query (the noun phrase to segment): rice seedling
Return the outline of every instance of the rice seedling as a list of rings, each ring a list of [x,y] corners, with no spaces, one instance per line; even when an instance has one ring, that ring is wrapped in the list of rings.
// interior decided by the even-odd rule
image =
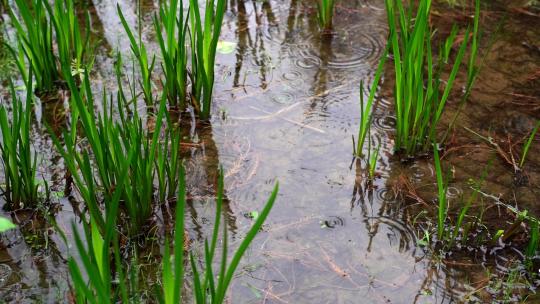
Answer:
[[[1,135],[0,150],[4,175],[5,180],[2,187],[8,202],[19,207],[34,205],[38,202],[38,183],[36,179],[37,159],[37,155],[32,149],[32,145],[30,136],[31,120],[33,105],[32,80],[31,82],[32,71],[29,71],[29,81],[26,86],[26,99],[23,106],[22,101],[15,91],[13,83],[10,84],[12,105],[11,120],[9,117],[8,111],[4,105],[0,105],[0,127]]]
[[[317,2],[318,8],[318,12],[317,14],[320,26],[325,30],[330,30],[332,27],[333,23],[333,19],[335,4],[335,0],[320,0]]]
[[[22,0],[15,0],[14,2],[21,17],[19,18],[14,10],[10,6],[8,10],[17,38],[19,46],[17,51],[10,47],[24,82],[28,84],[28,77],[26,65],[26,60],[31,67],[33,74],[36,79],[35,87],[37,91],[52,91],[57,81],[61,78],[60,73],[57,67],[56,57],[54,53],[53,42],[53,26],[47,17],[47,12],[42,0],[32,0],[29,6],[28,1]]]
[[[175,191],[178,187],[178,177],[177,173],[181,165],[179,151],[180,153],[180,131],[169,128],[166,132],[162,148],[159,148],[157,152],[156,167],[159,189],[159,199],[161,202],[165,202],[167,198],[171,198],[175,196]]]
[[[96,117],[94,113],[94,105],[93,96],[87,74],[83,82],[84,87],[80,92],[72,77],[68,77],[68,83],[71,93],[72,124],[70,132],[64,131],[64,146],[59,140],[53,136],[54,144],[62,155],[80,193],[94,219],[100,228],[104,228],[105,220],[99,216],[98,191],[102,194],[105,201],[110,200],[113,193],[118,187],[121,170],[124,166],[128,166],[129,174],[122,190],[121,203],[122,210],[126,212],[129,223],[131,234],[140,232],[153,213],[154,191],[154,179],[156,175],[156,169],[155,160],[161,145],[159,139],[166,102],[162,99],[156,121],[156,127],[152,130],[153,134],[150,138],[148,131],[143,129],[142,122],[137,113],[127,118],[123,111],[125,102],[119,97],[118,106],[120,118],[118,122],[113,119],[112,101],[108,102],[106,93],[103,94],[103,103],[106,110]],[[78,120],[80,121],[81,129],[87,142],[83,144],[78,142],[76,136]]]
[[[202,18],[197,0],[190,0],[191,47],[192,49],[192,68],[191,72],[192,92],[192,102],[199,115],[199,119],[206,120],[210,117],[211,104],[214,84],[214,69],[217,45],[219,40],[224,15],[226,8],[226,0],[208,0],[207,0],[203,20]]]
[[[91,217],[90,223],[85,224],[86,242],[85,245],[74,226],[77,253],[80,254],[81,263],[77,263],[74,258],[70,258],[69,265],[75,294],[78,303],[116,303],[120,301],[124,303],[137,303],[140,292],[132,281],[139,281],[138,273],[134,273],[130,276],[126,276],[126,263],[120,259],[120,249],[118,232],[115,226],[121,192],[118,187],[113,196],[113,200],[106,204],[112,206],[106,216],[107,220],[106,229],[100,231]],[[211,240],[205,242],[204,264],[207,270],[203,276],[195,264],[195,257],[190,255],[190,266],[193,273],[193,298],[196,303],[224,303],[227,290],[238,264],[246,250],[262,226],[274,204],[277,194],[278,188],[277,184],[261,213],[234,254],[232,260],[227,264],[227,240],[226,225],[223,226],[223,245],[221,249],[223,253],[219,262],[219,276],[215,277],[212,269],[218,242],[218,237],[223,199],[223,178],[221,173],[220,177],[216,208],[216,218]],[[176,203],[176,218],[173,242],[174,256],[170,251],[170,242],[166,238],[162,266],[162,279],[161,286],[155,295],[156,302],[168,304],[185,302],[182,296],[186,272],[184,240],[186,197],[184,171],[180,165],[179,176],[178,199]],[[83,271],[89,276],[86,282],[83,278]],[[114,258],[115,270],[111,269],[111,262]],[[124,178],[129,170],[128,167],[124,167]]]
[[[523,149],[521,155],[519,166],[522,170],[525,163],[525,161],[532,143],[535,137],[537,132],[540,127],[540,120],[539,120],[536,125],[534,129],[532,131],[523,147]]]
[[[478,196],[479,191],[481,188],[486,178],[492,163],[491,159],[490,161],[484,170],[478,182],[472,179],[469,180],[469,184],[473,191],[472,195],[466,201],[460,211],[458,217],[454,226],[452,235],[450,239],[449,246],[450,248],[453,245],[457,238],[459,233],[463,226],[466,215],[467,216],[468,212],[472,205],[476,200]],[[467,232],[466,229],[463,233],[463,239],[467,241]]]
[[[142,24],[141,17],[139,12],[138,27],[138,34],[136,38],[126,21],[121,9],[117,3],[117,11],[124,29],[129,39],[131,45],[131,49],[138,63],[141,75],[140,84],[142,88],[145,103],[147,107],[154,107],[154,99],[152,91],[153,90],[152,75],[154,69],[155,59],[153,55],[150,61],[147,50],[143,41],[141,32]]]
[[[360,87],[360,111],[361,115],[358,136],[358,140],[356,148],[356,156],[360,157],[363,153],[363,149],[370,127],[372,119],[372,110],[374,105],[376,92],[377,92],[378,86],[383,74],[384,65],[386,61],[387,49],[383,54],[379,63],[377,70],[375,74],[374,80],[369,91],[369,95],[366,104],[364,101],[364,93],[365,93],[363,81],[361,82]]]
[[[24,82],[28,83],[27,63],[31,68],[36,79],[35,88],[38,94],[54,91],[67,78],[61,66],[65,64],[70,64],[69,73],[83,75],[82,70],[89,68],[84,65],[84,56],[88,50],[89,38],[88,32],[90,28],[87,16],[87,26],[86,39],[81,34],[72,0],[55,0],[53,7],[46,0],[32,0],[30,4],[23,0],[15,0],[15,5],[20,16],[10,7],[9,11],[12,23],[14,27],[19,46],[17,52],[13,47],[11,49]],[[53,38],[56,38],[57,54],[55,50]]]
[[[52,7],[48,1],[42,0],[48,12],[49,19],[53,26],[55,31],[56,45],[57,45],[59,66],[71,64],[71,75],[75,75],[79,76],[78,81],[80,81],[80,77],[84,76],[84,71],[91,68],[91,60],[86,60],[85,56],[93,51],[88,49],[89,45],[90,31],[91,30],[89,12],[85,13],[85,28],[86,30],[83,36],[80,28],[74,6],[73,0],[55,0]]]
[[[205,253],[204,257],[205,263],[205,271],[203,275],[197,268],[193,254],[190,255],[191,269],[193,272],[194,290],[196,302],[200,304],[209,303],[224,303],[228,287],[232,280],[239,263],[250,244],[258,233],[269,214],[275,201],[280,186],[276,184],[265,206],[256,218],[254,223],[234,253],[230,262],[227,263],[228,244],[227,239],[227,227],[225,221],[223,221],[223,239],[222,254],[218,273],[213,271],[212,267],[216,250],[221,212],[223,201],[223,174],[220,174],[218,190],[218,195],[216,213],[216,219],[214,225],[213,235],[210,243],[205,242]],[[177,265],[182,261],[176,261]]]
[[[161,53],[164,78],[162,81],[167,94],[168,104],[174,108],[184,109],[186,106],[187,86],[188,72],[187,68],[188,60],[187,52],[188,24],[189,19],[183,8],[184,4],[183,0],[170,0],[168,4],[164,3],[162,4],[158,15],[154,16],[154,25],[159,46]],[[213,75],[213,61],[212,63],[212,77]],[[198,4],[196,1],[195,4],[198,10]]]
[[[385,0],[390,31],[389,42],[394,57],[395,79],[394,99],[396,118],[396,126],[395,147],[396,151],[402,151],[409,155],[428,151],[430,143],[437,142],[437,129],[456,78],[470,43],[470,57],[467,70],[467,82],[464,95],[464,100],[468,96],[476,77],[478,70],[475,64],[478,46],[478,40],[479,0],[476,1],[475,19],[473,29],[467,28],[452,65],[448,78],[445,82],[441,78],[446,66],[450,60],[452,48],[456,41],[458,29],[454,27],[449,36],[439,48],[438,58],[433,57],[431,40],[433,33],[429,24],[429,19],[432,0],[421,1],[418,6],[416,16],[413,16],[412,5],[406,10],[400,0]]]
[[[120,259],[118,234],[116,225],[119,209],[119,205],[123,190],[123,187],[129,173],[129,162],[125,162],[121,170],[121,176],[118,180],[118,186],[115,190],[110,201],[106,201],[107,210],[104,214],[99,210],[97,214],[90,214],[90,223],[84,222],[86,247],[74,223],[72,227],[74,233],[76,249],[80,257],[82,263],[82,267],[88,277],[87,281],[84,280],[81,270],[81,267],[72,256],[69,261],[69,268],[77,303],[117,303],[114,299],[118,297],[118,291],[113,291],[113,274],[111,268],[111,246],[112,244],[117,273],[121,299],[123,303],[130,303],[127,293],[127,285],[123,276],[122,263]],[[98,220],[105,222],[98,225]],[[133,157],[132,153],[129,157]]]

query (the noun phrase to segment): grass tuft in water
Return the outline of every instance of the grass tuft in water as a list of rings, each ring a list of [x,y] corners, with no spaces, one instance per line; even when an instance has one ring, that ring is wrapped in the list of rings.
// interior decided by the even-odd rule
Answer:
[[[104,112],[94,115],[94,98],[87,75],[85,75],[82,90],[78,89],[72,76],[67,79],[71,94],[72,123],[70,132],[64,130],[63,143],[53,135],[53,139],[57,149],[62,155],[77,188],[97,225],[102,229],[105,227],[105,219],[100,216],[100,200],[110,201],[115,190],[119,187],[124,166],[128,168],[128,174],[121,190],[121,209],[126,213],[131,234],[139,233],[153,214],[153,204],[156,200],[154,181],[156,176],[169,181],[176,179],[176,172],[170,177],[167,172],[157,172],[168,168],[170,161],[164,162],[162,167],[158,166],[157,158],[170,158],[169,145],[162,143],[160,138],[166,104],[165,96],[161,101],[159,111],[155,120],[155,127],[143,128],[142,120],[138,115],[134,104],[134,111],[128,108],[122,94],[118,94],[117,106],[119,118],[114,118],[112,95],[108,101],[107,92],[103,93]],[[158,196],[163,198],[170,192],[165,184],[160,184]],[[85,141],[77,139],[78,125]],[[171,151],[178,156],[177,147]],[[132,113],[127,116],[124,112]]]
[[[217,45],[219,40],[224,15],[226,8],[226,0],[208,0],[205,7],[204,16],[201,16],[199,5],[197,0],[190,0],[190,24],[191,32],[192,68],[190,77],[192,84],[192,103],[202,120],[207,120],[210,116],[212,98],[214,83],[214,69]]]
[[[51,92],[57,89],[66,78],[66,74],[61,67],[65,65],[70,65],[69,74],[83,76],[83,71],[89,68],[91,64],[85,65],[85,55],[88,51],[89,40],[89,17],[85,18],[87,31],[84,37],[81,33],[72,0],[55,0],[52,7],[46,0],[34,0],[30,1],[20,0],[14,0],[17,13],[10,7],[9,12],[18,43],[18,49],[10,48],[15,59],[20,72],[25,83],[28,83],[27,63],[31,68],[36,79],[35,88],[37,93]],[[56,51],[55,53],[54,39],[56,43]]]
[[[462,63],[465,64],[465,55],[468,48],[470,55],[467,69],[467,81],[463,99],[467,98],[477,75],[478,69],[475,64],[478,46],[479,1],[477,0],[473,30],[469,28],[464,33],[463,40],[460,44],[449,74],[446,80],[441,79],[442,75],[451,59],[452,47],[457,42],[458,30],[455,26],[442,46],[438,46],[439,52],[438,56],[432,55],[432,37],[434,33],[429,24],[429,20],[432,0],[420,1],[415,17],[413,13],[413,4],[406,10],[400,0],[385,0],[390,31],[389,42],[394,59],[395,79],[394,99],[396,118],[395,150],[404,152],[408,155],[429,151],[431,143],[437,142],[437,129]]]
[[[219,270],[216,272],[212,269],[216,251],[219,231],[219,226],[223,201],[223,175],[221,172],[219,181],[218,194],[215,223],[212,238],[210,243],[205,242],[205,272],[203,273],[197,268],[193,254],[190,254],[190,259],[192,270],[194,273],[193,282],[194,280],[196,303],[224,303],[227,290],[232,280],[240,261],[251,243],[262,227],[272,208],[279,190],[279,186],[277,183],[263,209],[259,214],[254,223],[234,253],[230,262],[227,262],[228,242],[226,222],[223,220],[223,244],[221,249],[222,255],[219,261]]]
[[[187,70],[188,58],[188,52],[187,48],[188,38],[188,16],[184,12],[184,2],[181,0],[170,0],[167,4],[163,4],[160,9],[159,14],[154,17],[154,25],[159,46],[161,52],[163,75],[163,86],[167,93],[167,99],[170,106],[182,109],[186,108],[188,69]]]
[[[129,39],[132,52],[134,55],[139,67],[141,75],[140,83],[142,90],[146,106],[150,107],[154,107],[154,102],[152,77],[152,73],[154,69],[155,61],[155,55],[149,61],[149,56],[147,50],[143,41],[141,32],[142,24],[140,17],[140,13],[139,11],[138,27],[139,29],[137,38],[133,33],[126,20],[118,3],[117,5],[117,12],[123,27]]]
[[[78,303],[137,303],[143,291],[137,289],[138,274],[134,272],[127,276],[129,266],[120,257],[120,247],[119,236],[116,226],[116,218],[118,214],[121,192],[120,187],[114,193],[111,201],[105,202],[109,207],[109,212],[105,215],[106,223],[105,229],[100,230],[91,216],[90,223],[84,223],[85,239],[86,245],[74,226],[76,248],[81,261],[77,262],[74,258],[70,258],[69,265],[75,295]],[[204,264],[206,268],[203,273],[196,265],[194,255],[190,254],[189,261],[190,268],[193,273],[192,282],[194,303],[203,304],[209,303],[218,304],[224,303],[227,290],[239,263],[245,252],[261,228],[274,204],[278,190],[277,184],[261,213],[235,252],[231,260],[227,263],[228,242],[225,221],[223,221],[223,244],[221,248],[222,255],[219,261],[219,271],[214,272],[213,268],[215,257],[218,247],[218,237],[221,220],[221,213],[223,201],[223,178],[220,174],[216,211],[213,233],[210,242],[205,240]],[[183,167],[180,165],[178,196],[176,204],[176,219],[173,243],[174,255],[170,253],[171,242],[166,238],[162,266],[162,282],[155,295],[155,302],[167,304],[185,303],[182,292],[184,287],[186,269],[185,236],[185,210],[186,200],[185,181]],[[122,171],[123,173],[119,183],[125,182],[129,169],[127,165]],[[113,276],[113,270],[111,265],[114,258],[116,276]],[[88,279],[84,279],[83,272],[87,275]]]
[[[318,11],[317,13],[319,24],[324,30],[328,30],[332,29],[333,23],[333,19],[335,4],[335,0],[318,0],[317,4],[318,6]]]
[[[38,183],[36,179],[37,160],[37,156],[32,149],[30,134],[33,103],[33,98],[31,78],[32,74],[30,70],[29,75],[31,80],[26,86],[26,99],[24,103],[16,93],[13,83],[10,82],[12,106],[12,112],[8,114],[8,111],[4,105],[0,105],[0,127],[1,135],[0,150],[5,181],[1,187],[5,195],[8,202],[19,207],[25,207],[35,205],[38,201]]]
[[[52,7],[47,0],[42,0],[47,10],[50,21],[53,25],[58,55],[59,66],[67,65],[71,64],[71,75],[77,75],[79,83],[84,74],[84,71],[91,69],[92,62],[90,59],[93,50],[89,49],[90,29],[90,17],[87,11],[85,15],[85,30],[84,35],[79,26],[73,0],[55,0]],[[65,75],[62,77],[65,79]]]

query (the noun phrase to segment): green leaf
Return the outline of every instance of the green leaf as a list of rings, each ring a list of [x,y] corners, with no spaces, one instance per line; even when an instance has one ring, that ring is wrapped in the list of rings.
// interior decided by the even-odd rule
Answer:
[[[4,217],[0,217],[0,233],[2,233],[8,231],[8,230],[16,228],[16,225],[14,224],[8,219]]]
[[[253,219],[257,219],[259,216],[259,212],[257,211],[253,211],[249,213],[249,217]]]
[[[218,41],[217,46],[217,52],[218,52],[222,54],[231,54],[235,49],[237,44],[235,42],[225,41]]]

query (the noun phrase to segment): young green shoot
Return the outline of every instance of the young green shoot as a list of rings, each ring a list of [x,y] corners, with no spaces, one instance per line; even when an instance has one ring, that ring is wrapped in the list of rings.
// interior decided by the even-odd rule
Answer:
[[[29,81],[26,85],[26,99],[24,103],[16,92],[12,82],[10,86],[11,90],[12,110],[11,115],[3,104],[0,107],[0,124],[1,138],[0,147],[1,159],[5,180],[2,187],[8,202],[19,207],[34,206],[38,201],[38,183],[36,179],[37,163],[37,154],[33,151],[32,146],[30,133],[33,108],[32,73],[30,70],[28,79]]]
[[[208,120],[211,112],[211,106],[214,83],[214,70],[217,46],[219,39],[226,6],[226,0],[210,0],[206,1],[206,5],[203,20],[197,0],[190,0],[190,8],[192,67],[191,75],[192,89],[192,102],[199,115],[199,119]]]
[[[37,91],[53,91],[56,82],[61,79],[60,72],[57,67],[57,59],[54,52],[53,41],[53,26],[47,16],[47,12],[42,0],[33,0],[29,3],[24,0],[15,0],[14,3],[17,8],[19,17],[12,7],[8,9],[18,42],[18,51],[10,47],[24,82],[28,83],[29,76],[26,64],[29,64],[36,80],[35,85]]]
[[[476,77],[477,71],[475,60],[477,55],[478,39],[479,0],[477,2],[472,38],[470,27],[465,31],[464,38],[460,44],[449,73],[448,77],[445,81],[441,79],[443,73],[450,60],[450,55],[457,38],[457,27],[453,29],[443,45],[439,47],[439,56],[433,56],[431,40],[434,33],[429,24],[429,20],[432,0],[421,1],[418,6],[416,16],[413,16],[412,7],[405,9],[401,0],[385,0],[390,31],[389,42],[394,59],[395,80],[394,98],[396,118],[395,150],[404,152],[409,155],[428,151],[430,144],[437,141],[437,129],[467,50],[470,44],[470,59],[467,71],[467,82],[464,96],[468,96]]]
[[[319,24],[324,30],[331,30],[333,25],[333,18],[335,6],[335,0],[318,0],[317,4],[318,6],[318,11],[317,13]]]
[[[136,38],[125,19],[119,4],[117,4],[117,12],[120,18],[123,27],[129,39],[132,52],[138,64],[141,75],[141,79],[140,84],[142,88],[145,103],[147,107],[153,107],[154,103],[152,75],[155,63],[155,55],[149,61],[149,56],[144,43],[142,40],[142,36],[141,32],[142,22],[139,16],[138,26],[139,30]]]
[[[18,42],[18,50],[11,49],[24,82],[28,83],[27,63],[31,68],[36,81],[34,86],[38,95],[57,90],[61,84],[67,77],[67,72],[71,75],[84,75],[83,71],[88,70],[91,65],[90,60],[84,56],[88,54],[89,36],[89,17],[86,18],[86,34],[82,36],[78,23],[77,17],[72,0],[55,0],[52,7],[47,0],[31,0],[30,6],[26,0],[15,0],[15,5],[17,9],[17,13],[10,7],[9,12]],[[70,69],[64,71],[62,65],[70,65]],[[53,41],[56,40],[56,48]]]
[[[142,121],[135,110],[134,115],[127,117],[124,112],[126,102],[119,97],[124,96],[119,93],[118,106],[120,118],[118,122],[113,118],[112,101],[107,101],[107,93],[103,94],[103,103],[105,110],[97,116],[94,113],[94,104],[93,95],[87,74],[84,78],[82,91],[78,89],[73,78],[68,76],[68,84],[71,92],[72,128],[70,132],[64,131],[64,145],[53,135],[53,140],[57,149],[61,154],[73,178],[74,182],[96,223],[100,228],[104,228],[105,220],[99,216],[99,202],[100,196],[109,201],[114,190],[118,188],[118,180],[123,167],[128,166],[129,174],[122,190],[121,204],[122,210],[126,212],[131,234],[140,232],[153,213],[154,191],[154,182],[157,168],[156,163],[157,151],[162,146],[159,138],[165,111],[165,98],[162,99],[156,121],[156,128],[150,131],[154,134],[150,136],[149,131],[142,128]],[[77,138],[77,128],[79,124],[86,142],[82,145]],[[131,154],[135,155],[131,158],[126,158]]]
[[[519,166],[522,169],[525,163],[525,161],[532,143],[535,137],[537,132],[540,127],[540,120],[539,120],[536,125],[534,129],[533,129],[524,146],[523,145],[523,150],[522,152],[520,161]]]
[[[193,273],[194,289],[196,303],[200,304],[209,303],[224,303],[225,299],[226,293],[241,259],[249,246],[262,227],[272,208],[278,193],[279,186],[276,184],[269,199],[252,226],[234,253],[232,259],[228,264],[227,260],[228,246],[226,222],[223,220],[223,244],[221,249],[222,254],[218,271],[214,272],[213,268],[214,256],[216,251],[220,220],[223,201],[223,178],[221,173],[219,181],[217,205],[213,234],[210,243],[205,241],[205,272],[203,273],[197,268],[193,254],[190,255],[190,260]]]
[[[364,101],[364,93],[365,93],[363,80],[360,84],[360,111],[361,115],[358,136],[358,140],[356,150],[356,156],[360,157],[363,153],[363,149],[366,139],[367,138],[372,120],[372,115],[376,94],[378,87],[380,81],[383,74],[384,66],[386,59],[387,51],[385,51],[382,56],[375,74],[374,80],[369,91],[369,95],[366,104]]]
[[[154,17],[154,26],[161,53],[163,74],[163,86],[167,93],[167,99],[171,107],[182,110],[186,107],[187,87],[188,71],[187,67],[188,61],[188,52],[186,44],[188,43],[188,16],[184,12],[184,4],[183,0],[169,0],[168,3],[163,3],[160,8],[159,14]]]
[[[175,215],[175,221],[173,244],[166,238],[162,263],[162,277],[161,286],[157,290],[155,302],[167,304],[184,303],[183,294],[186,269],[187,264],[191,266],[193,295],[194,302],[198,304],[221,304],[226,302],[225,296],[241,259],[266,220],[274,204],[278,190],[277,184],[263,209],[236,250],[231,260],[227,260],[228,244],[226,222],[221,220],[224,189],[223,184],[223,174],[220,175],[216,207],[216,216],[213,232],[210,241],[205,241],[204,253],[204,273],[196,266],[194,254],[190,254],[189,261],[186,265],[185,236],[185,213],[186,199],[185,176],[181,165],[178,174],[179,178]],[[126,277],[128,264],[120,258],[120,245],[119,234],[116,226],[123,186],[129,171],[129,161],[127,166],[122,168],[122,172],[118,187],[114,192],[110,201],[104,202],[108,206],[108,211],[99,215],[106,220],[104,229],[100,229],[91,215],[89,222],[83,222],[86,239],[81,238],[77,229],[73,224],[76,249],[80,257],[80,263],[70,257],[69,267],[75,295],[77,303],[138,303],[141,292],[136,282],[140,279],[137,271]],[[223,221],[223,240],[218,272],[213,271],[214,260],[218,247],[219,228]],[[175,251],[172,255],[170,246]],[[113,270],[111,265],[117,266]],[[132,264],[137,262],[133,259]]]

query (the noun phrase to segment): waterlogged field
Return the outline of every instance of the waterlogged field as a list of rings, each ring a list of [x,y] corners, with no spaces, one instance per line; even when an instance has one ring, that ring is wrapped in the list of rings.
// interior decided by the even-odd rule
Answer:
[[[4,164],[0,215],[17,226],[0,234],[0,303],[82,303],[68,260],[84,264],[75,231],[83,244],[100,235],[111,244],[109,293],[122,293],[118,265],[125,265],[124,276],[136,275],[128,287],[129,301],[119,295],[116,302],[158,302],[155,291],[163,289],[164,304],[177,295],[167,296],[166,261],[178,266],[169,252],[185,250],[182,293],[184,303],[198,302],[207,289],[198,287],[194,278],[207,267],[205,240],[215,247],[214,274],[219,273],[223,247],[230,260],[264,214],[265,205],[279,180],[279,191],[271,211],[232,275],[224,303],[538,303],[539,260],[540,135],[534,136],[540,117],[540,8],[535,1],[480,1],[475,32],[475,1],[435,1],[424,21],[432,27],[423,56],[433,47],[434,64],[448,52],[448,65],[436,76],[441,79],[440,101],[462,45],[468,45],[433,136],[441,147],[435,151],[430,141],[416,154],[396,146],[396,130],[403,123],[396,113],[396,49],[387,46],[392,33],[384,0],[319,1],[281,0],[230,0],[226,3],[212,73],[205,42],[193,47],[188,40],[183,51],[167,34],[161,44],[156,24],[167,25],[167,13],[157,0],[129,1],[88,0],[74,2],[74,13],[82,32],[90,35],[83,53],[92,55],[92,67],[67,60],[75,77],[56,94],[36,94],[28,137],[32,153],[36,153],[38,202],[30,205],[28,198],[14,205],[6,189],[9,172]],[[7,47],[0,47],[1,103],[12,118],[17,97],[25,108],[26,95],[32,95]],[[103,147],[126,147],[116,151],[120,165],[113,183],[107,184],[99,166],[97,143],[101,137]],[[92,133],[92,115],[95,111],[115,121],[141,116],[140,126],[132,120],[130,132]],[[124,141],[111,143],[115,137],[133,139],[126,133],[158,138],[155,154],[132,155]],[[88,201],[76,179],[86,162],[69,163],[64,155],[90,150],[89,180],[95,180],[96,187],[87,192]],[[16,7],[16,1],[1,3],[1,40],[17,50],[17,30],[7,9]],[[122,155],[137,168],[158,167],[149,182],[141,171],[129,169],[123,191]],[[185,167],[185,213],[176,214],[183,181],[174,173],[176,168]],[[108,201],[121,203],[119,220],[108,225]],[[418,83],[429,93],[428,65],[410,65],[426,74]],[[366,121],[366,141],[358,145],[360,122]],[[92,215],[92,231],[84,230],[95,209],[104,216],[104,223]],[[183,19],[174,29],[196,27],[193,19]],[[183,74],[182,65],[169,64],[184,55],[189,69]],[[154,196],[155,203],[136,205],[144,195]],[[81,88],[80,104],[70,103],[76,88]],[[93,278],[91,273],[81,267],[82,282]],[[200,19],[205,19],[205,1],[200,1]],[[213,92],[210,109],[205,103],[207,91]],[[216,218],[219,230],[227,230],[214,240]],[[149,208],[141,221],[134,220],[142,209]],[[184,233],[175,225],[183,214]],[[201,30],[198,42],[214,32]],[[108,240],[105,229],[119,231]],[[94,210],[89,202],[100,193]],[[220,291],[208,303],[219,303]],[[214,75],[213,88],[208,88],[208,77]],[[185,11],[197,1],[184,1]],[[89,92],[93,93],[93,107],[88,106]],[[413,83],[400,91],[412,92]],[[476,61],[470,50],[477,45]],[[387,61],[376,73],[382,57]],[[224,186],[220,192],[220,167]],[[371,99],[371,111],[364,110]],[[371,85],[380,77],[378,88]],[[468,89],[472,74],[475,83]],[[128,98],[120,98],[120,88]],[[90,252],[93,260],[101,255]],[[68,149],[71,137],[74,149]]]

